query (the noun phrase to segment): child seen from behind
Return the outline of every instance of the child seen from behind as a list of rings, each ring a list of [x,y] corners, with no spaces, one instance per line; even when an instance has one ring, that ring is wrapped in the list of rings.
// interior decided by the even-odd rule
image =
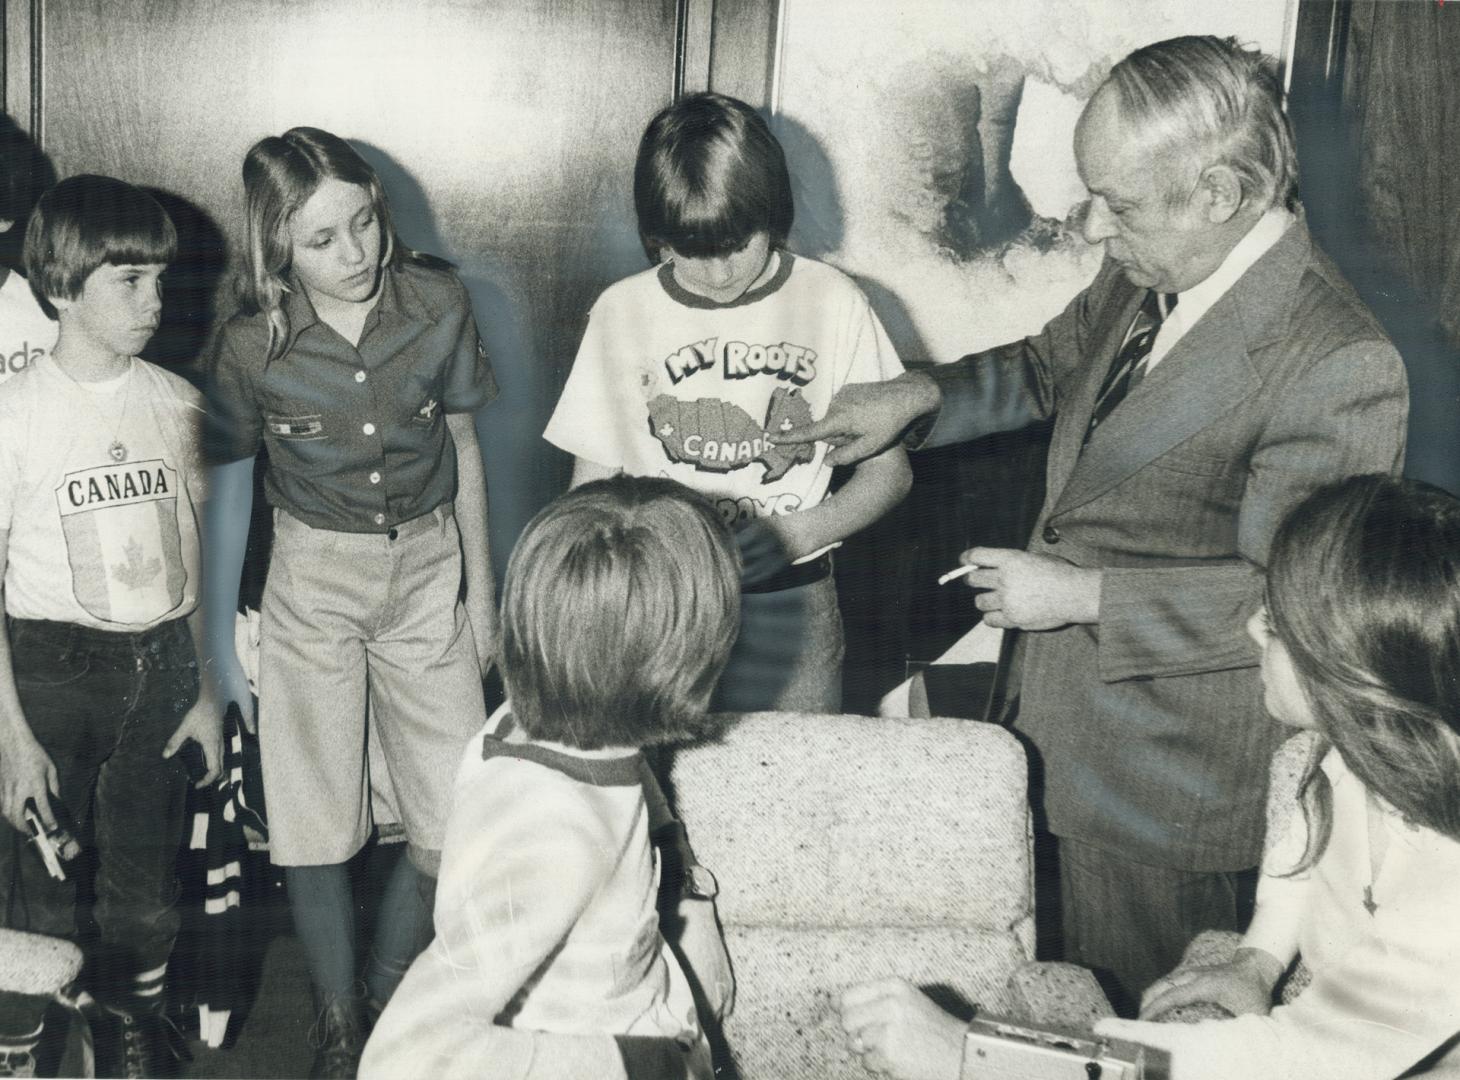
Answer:
[[[503,597],[501,665],[510,700],[469,744],[456,780],[435,905],[436,940],[413,964],[375,1029],[362,1062],[361,1076],[573,1078],[710,1077],[709,1055],[686,975],[661,938],[655,901],[660,872],[650,845],[641,747],[694,738],[706,729],[706,706],[730,649],[737,625],[739,565],[730,533],[711,504],[671,480],[617,477],[584,485],[557,500],[533,520],[513,551]]]

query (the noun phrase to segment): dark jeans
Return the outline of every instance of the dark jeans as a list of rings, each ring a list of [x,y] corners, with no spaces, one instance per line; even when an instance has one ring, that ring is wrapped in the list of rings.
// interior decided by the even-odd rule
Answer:
[[[163,748],[198,695],[199,677],[193,644],[183,619],[137,634],[100,631],[66,623],[11,619],[7,623],[19,701],[30,730],[57,768],[62,803],[72,814],[82,842],[94,845],[96,858],[93,917],[98,930],[95,992],[123,1003],[136,975],[166,963],[177,932],[175,864],[184,822],[186,771],[178,756],[163,759]],[[0,828],[0,925],[72,939],[77,937],[75,879],[85,859],[67,864],[67,881],[51,879],[34,844],[4,823]],[[32,1031],[40,1020],[34,1002],[0,994],[0,1034]]]
[[[711,711],[746,712],[767,710],[833,713],[840,712],[844,635],[834,579],[829,574],[817,581],[774,591],[741,593],[740,629],[710,705]]]

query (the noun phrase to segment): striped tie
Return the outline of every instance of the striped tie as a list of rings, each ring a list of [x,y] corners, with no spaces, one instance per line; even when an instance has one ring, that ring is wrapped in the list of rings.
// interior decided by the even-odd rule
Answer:
[[[1095,430],[1121,402],[1139,381],[1143,373],[1142,362],[1150,355],[1155,339],[1164,319],[1157,293],[1149,290],[1136,315],[1126,341],[1113,360],[1101,386],[1085,437],[1087,443]],[[1177,294],[1165,294],[1166,315],[1176,306]]]

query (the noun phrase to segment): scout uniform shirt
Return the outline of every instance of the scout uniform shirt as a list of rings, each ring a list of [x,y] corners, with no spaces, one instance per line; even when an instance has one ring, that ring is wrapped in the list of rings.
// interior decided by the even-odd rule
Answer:
[[[264,486],[268,502],[314,528],[347,532],[381,532],[427,513],[455,496],[456,462],[442,414],[474,411],[496,396],[496,382],[477,332],[466,290],[452,272],[408,256],[384,269],[379,298],[366,320],[356,347],[319,319],[302,288],[296,284],[283,300],[290,331],[277,357],[268,361],[269,324],[262,314],[236,315],[222,327],[209,359],[212,455],[222,463],[251,457],[266,445],[270,459]]]

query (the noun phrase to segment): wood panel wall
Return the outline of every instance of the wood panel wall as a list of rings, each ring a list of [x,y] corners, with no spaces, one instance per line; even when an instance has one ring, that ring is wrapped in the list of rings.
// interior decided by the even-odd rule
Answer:
[[[1460,493],[1460,216],[1460,175],[1453,166],[1460,148],[1460,4],[1420,3],[1393,4],[1368,0],[1304,0],[1299,7],[1290,108],[1296,132],[1304,201],[1312,231],[1382,322],[1405,360],[1411,393],[1405,473]]]
[[[455,261],[470,292],[504,392],[480,422],[492,500],[494,554],[499,570],[525,520],[566,483],[566,462],[539,438],[575,352],[591,303],[605,285],[646,265],[633,222],[630,168],[643,125],[680,90],[709,86],[713,66],[750,64],[751,75],[736,85],[767,87],[768,55],[745,61],[746,47],[768,50],[775,0],[192,0],[3,0],[5,109],[36,135],[62,177],[87,170],[112,174],[160,190],[191,240],[170,292],[169,318],[153,349],[159,359],[183,363],[198,351],[211,317],[228,302],[223,273],[242,239],[240,164],[253,141],[300,123],[323,127],[351,139],[381,173],[404,242]]]

